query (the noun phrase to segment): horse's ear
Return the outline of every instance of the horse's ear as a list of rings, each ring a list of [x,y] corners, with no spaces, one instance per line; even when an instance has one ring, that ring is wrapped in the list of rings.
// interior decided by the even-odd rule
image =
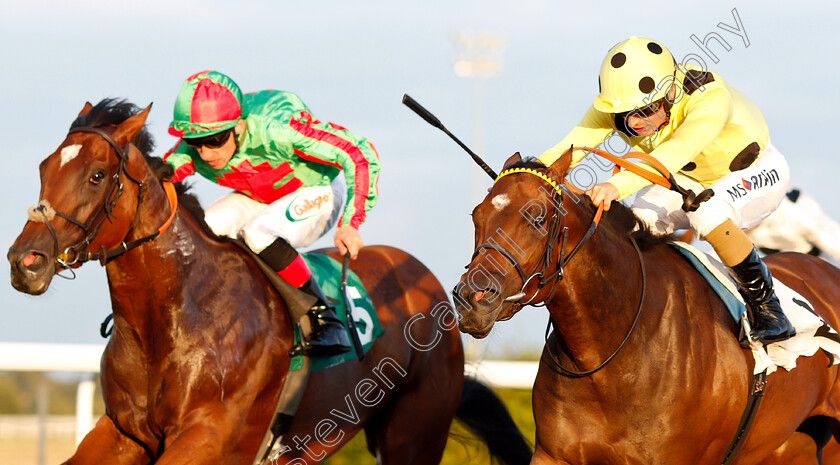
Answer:
[[[572,149],[570,148],[565,151],[558,159],[553,162],[549,168],[556,175],[558,179],[564,179],[570,166],[572,158]]]
[[[86,101],[84,105],[82,110],[79,112],[78,117],[82,117],[86,115],[93,107],[91,103]]]
[[[521,157],[520,152],[516,152],[510,157],[504,163],[502,171],[503,171],[507,170],[510,166],[517,162],[521,161]]]
[[[114,139],[121,145],[133,140],[136,135],[140,132],[145,124],[148,115],[152,106],[152,103],[143,110],[137,114],[127,119],[119,125],[113,135]]]

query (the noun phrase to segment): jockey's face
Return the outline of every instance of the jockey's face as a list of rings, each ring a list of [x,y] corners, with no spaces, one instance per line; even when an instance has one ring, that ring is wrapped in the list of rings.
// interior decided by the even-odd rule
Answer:
[[[662,100],[642,109],[631,112],[626,118],[627,126],[632,129],[641,137],[645,137],[652,134],[666,121],[667,117]]]
[[[214,169],[220,169],[224,168],[235,154],[237,150],[236,138],[245,130],[246,126],[245,120],[240,120],[235,127],[233,131],[228,132],[228,138],[220,145],[196,145],[195,147],[200,157]]]
[[[626,125],[636,132],[639,137],[646,137],[651,135],[657,131],[668,118],[668,116],[664,106],[665,98],[663,98],[643,108],[632,111],[625,117]],[[667,98],[669,102],[674,102],[676,89],[673,84],[668,92]]]
[[[236,152],[236,146],[233,132],[229,132],[229,138],[221,146],[215,147],[207,145],[195,147],[200,156],[200,157],[214,169],[220,169],[224,168]]]

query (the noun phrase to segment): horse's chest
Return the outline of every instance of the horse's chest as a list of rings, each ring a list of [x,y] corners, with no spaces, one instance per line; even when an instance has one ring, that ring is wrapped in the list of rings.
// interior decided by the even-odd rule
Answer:
[[[166,399],[167,392],[174,393],[179,390],[177,379],[172,379],[175,373],[165,376],[147,366],[129,363],[107,364],[107,369],[102,372],[103,395],[108,413],[120,427],[147,444],[154,444],[161,438],[166,428],[158,419],[168,417],[164,412],[169,408]]]
[[[715,411],[709,403],[697,402],[691,404],[693,408],[686,409],[678,402],[686,396],[684,389],[664,388],[661,383],[648,383],[638,380],[633,384],[617,381],[603,385],[590,382],[549,376],[538,377],[534,390],[534,410],[537,427],[536,443],[550,456],[562,462],[585,464],[635,464],[654,465],[680,463],[710,463],[701,459],[707,448],[685,445],[697,435],[707,434],[718,439],[727,439],[715,435],[721,422],[707,413]]]
[[[115,373],[107,375],[103,374],[103,393],[108,414],[120,428],[147,445],[153,446],[158,441],[157,436],[154,432],[154,427],[150,419],[149,410],[150,398],[148,388],[148,383],[144,382],[135,376],[122,377]]]

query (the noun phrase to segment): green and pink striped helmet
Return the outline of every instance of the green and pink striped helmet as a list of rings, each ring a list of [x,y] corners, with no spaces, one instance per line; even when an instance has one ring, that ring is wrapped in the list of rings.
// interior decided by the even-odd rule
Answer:
[[[184,138],[195,138],[213,135],[234,127],[242,115],[242,94],[238,85],[226,75],[213,70],[205,70],[190,76],[183,84],[175,101],[173,120],[169,127],[169,133],[174,136]]]

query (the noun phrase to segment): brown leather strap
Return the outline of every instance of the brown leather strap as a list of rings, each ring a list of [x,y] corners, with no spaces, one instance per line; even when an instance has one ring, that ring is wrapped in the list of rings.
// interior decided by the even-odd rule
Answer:
[[[748,400],[737,430],[724,458],[722,465],[730,465],[736,458],[746,440],[757,413],[765,392],[766,386],[766,375],[764,371],[753,376]]]
[[[660,161],[648,154],[641,152],[632,151],[620,157],[611,154],[603,150],[586,147],[574,147],[570,150],[581,150],[598,155],[617,164],[613,173],[617,173],[621,167],[651,182],[675,191],[681,194],[683,198],[683,204],[682,209],[687,212],[696,211],[700,204],[713,196],[715,192],[708,188],[697,194],[678,185],[673,175]],[[660,175],[640,167],[636,164],[627,160],[632,158],[641,160],[648,163],[661,173]]]

